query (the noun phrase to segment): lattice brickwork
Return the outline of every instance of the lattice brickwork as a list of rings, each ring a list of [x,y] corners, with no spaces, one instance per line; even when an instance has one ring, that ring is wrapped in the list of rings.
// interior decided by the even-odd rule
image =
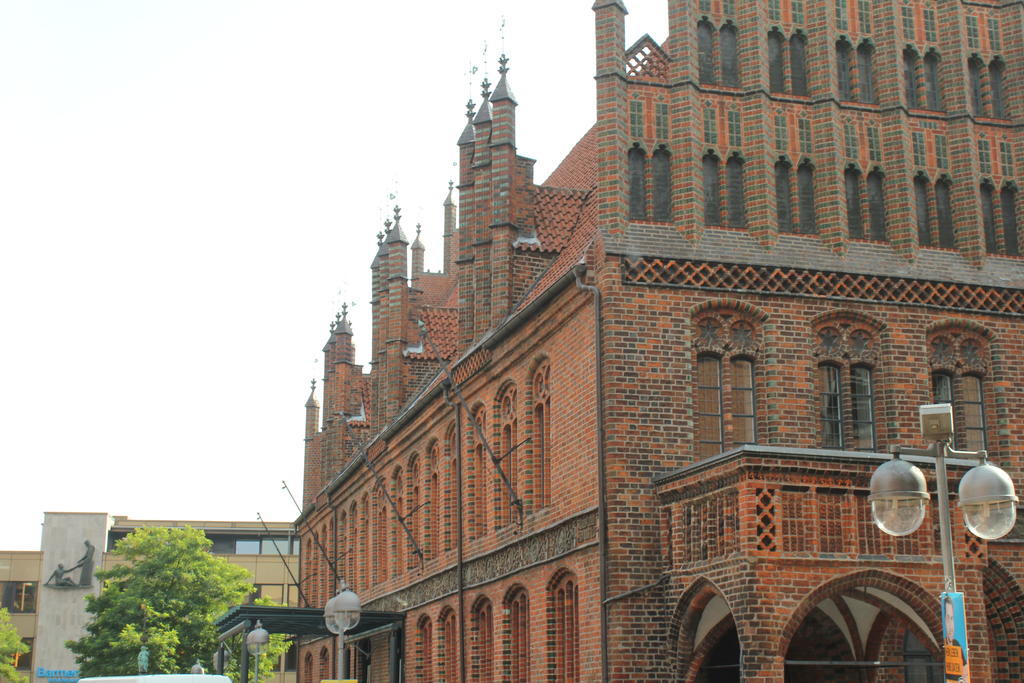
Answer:
[[[756,549],[766,551],[773,552],[778,550],[776,523],[776,489],[758,489],[756,493],[756,504],[757,540]]]
[[[897,303],[937,308],[987,312],[1018,316],[1024,316],[1024,290],[894,277],[818,271],[788,267],[717,263],[655,258],[624,259],[622,263],[624,281],[628,283],[732,291],[749,291]]]
[[[667,58],[657,45],[651,39],[644,39],[637,45],[635,49],[626,55],[626,74],[628,78],[652,81],[664,81],[668,74],[668,67]]]

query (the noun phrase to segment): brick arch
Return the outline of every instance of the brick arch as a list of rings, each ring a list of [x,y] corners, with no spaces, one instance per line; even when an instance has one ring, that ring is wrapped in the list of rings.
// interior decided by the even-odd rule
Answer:
[[[718,299],[710,299],[693,306],[690,311],[691,318],[695,318],[706,311],[711,311],[723,309],[730,309],[738,314],[750,317],[760,323],[766,322],[769,318],[768,313],[756,306],[747,302],[720,298]]]
[[[971,320],[956,318],[947,318],[929,325],[926,330],[926,336],[929,338],[940,335],[944,333],[961,332],[971,332],[981,336],[987,341],[991,343],[996,337],[993,331],[977,322]]]
[[[735,626],[731,606],[727,597],[714,582],[705,577],[700,577],[685,590],[678,599],[669,624],[667,643],[670,650],[667,654],[669,661],[673,662],[674,673],[683,680],[691,681],[699,670],[704,658],[711,648],[730,626]],[[696,630],[706,606],[714,597],[720,597],[726,604],[729,613],[709,631],[700,645],[695,647],[694,642]]]
[[[829,324],[837,324],[843,321],[847,321],[869,327],[877,334],[881,334],[886,329],[886,325],[872,316],[859,311],[845,308],[840,308],[824,312],[811,319],[810,323],[810,327],[816,330]]]
[[[992,675],[994,680],[1017,681],[1024,680],[1024,591],[1016,579],[998,562],[991,560],[982,571],[986,618],[991,638],[990,651],[997,656],[992,657]]]
[[[941,641],[942,627],[938,612],[934,607],[934,596],[919,585],[896,575],[877,570],[867,570],[853,573],[827,581],[809,594],[793,612],[782,632],[777,653],[781,657],[785,657],[793,637],[807,616],[824,600],[841,596],[844,592],[862,588],[876,588],[891,594],[906,603],[929,628],[934,641]]]

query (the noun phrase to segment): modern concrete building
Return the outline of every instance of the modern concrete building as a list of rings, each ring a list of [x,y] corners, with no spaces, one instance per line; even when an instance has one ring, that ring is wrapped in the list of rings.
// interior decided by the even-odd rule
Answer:
[[[31,683],[73,683],[78,677],[74,655],[63,646],[66,640],[80,638],[89,615],[85,612],[84,596],[101,590],[94,571],[115,566],[121,560],[112,551],[116,541],[141,527],[191,527],[203,530],[212,543],[211,551],[248,570],[252,575],[256,589],[252,597],[267,597],[279,603],[298,605],[298,591],[296,586],[298,543],[290,522],[258,522],[187,520],[136,520],[104,513],[48,512],[44,517],[40,551],[0,551],[0,574],[2,605],[10,611],[12,622],[32,651],[18,658],[17,669],[31,675]],[[294,653],[290,652],[279,664],[278,674],[267,683],[292,683],[295,679]]]

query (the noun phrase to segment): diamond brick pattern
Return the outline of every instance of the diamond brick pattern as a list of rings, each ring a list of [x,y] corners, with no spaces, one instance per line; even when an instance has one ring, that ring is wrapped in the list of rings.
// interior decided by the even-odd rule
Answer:
[[[789,267],[682,261],[674,259],[643,258],[633,259],[626,258],[622,260],[624,282],[635,284],[658,285],[733,291],[749,291],[897,303],[938,308],[997,313],[1024,317],[1024,290],[915,279],[818,271]]]

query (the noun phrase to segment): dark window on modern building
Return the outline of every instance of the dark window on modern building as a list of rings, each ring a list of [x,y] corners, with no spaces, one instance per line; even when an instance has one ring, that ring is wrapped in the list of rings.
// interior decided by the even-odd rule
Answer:
[[[235,554],[260,554],[261,542],[257,539],[236,539],[235,544]]]
[[[770,91],[774,93],[781,93],[785,91],[785,82],[783,58],[784,46],[784,39],[781,33],[777,30],[772,30],[768,35],[769,84]]]
[[[697,26],[698,59],[699,77],[700,84],[712,84],[716,83],[714,58],[713,49],[713,27],[706,21],[700,21]]]
[[[809,163],[802,163],[798,169],[797,174],[797,181],[799,208],[799,216],[800,232],[806,234],[817,233],[815,214],[815,206],[813,168]]]
[[[703,157],[702,163],[703,173],[704,217],[704,225],[721,225],[721,220],[720,201],[719,159],[712,154],[708,154]]]
[[[719,47],[721,62],[722,85],[739,87],[740,81],[738,64],[737,41],[736,28],[730,24],[726,24],[719,32]]]
[[[1009,187],[1004,187],[1001,192],[1001,207],[1005,253],[1011,255],[1020,255],[1020,250],[1019,236],[1016,213],[1016,191]]]
[[[5,608],[12,614],[21,613],[36,613],[38,586],[38,581],[7,581],[3,583],[2,601],[0,607]]]
[[[921,176],[917,176],[914,180],[915,214],[919,246],[931,246],[932,242],[930,225],[929,186],[928,180]]]
[[[935,185],[935,195],[940,247],[949,248],[955,248],[955,238],[951,199],[951,189],[949,183],[941,178]]]
[[[22,642],[29,647],[27,652],[16,654],[14,656],[14,666],[16,671],[31,671],[32,669],[34,642],[34,638],[21,638]]]
[[[791,37],[789,44],[790,52],[790,68],[791,90],[793,95],[808,95],[806,56],[806,38],[801,34],[796,34]]]
[[[629,216],[631,220],[643,220],[647,218],[646,199],[646,156],[644,151],[638,147],[633,147],[628,154],[628,165],[630,182],[629,197]]]
[[[938,55],[934,52],[929,52],[924,59],[924,68],[926,103],[927,108],[931,110],[940,111],[943,109],[939,71],[939,60]]]
[[[779,232],[794,232],[792,216],[792,200],[790,164],[784,160],[780,160],[775,165],[774,169],[776,204],[778,227]]]
[[[734,156],[729,159],[726,168],[726,183],[728,222],[729,227],[745,227],[746,223],[745,217],[744,178],[744,164],[741,158]]]
[[[856,169],[848,168],[844,173],[844,180],[847,209],[848,228],[850,237],[856,239],[864,238],[864,233],[861,206],[861,174]]]
[[[666,149],[659,149],[654,152],[652,159],[653,219],[657,221],[670,221],[672,217],[671,184],[671,155]]]
[[[870,239],[883,242],[887,239],[886,228],[885,205],[883,178],[882,174],[876,170],[867,175],[867,191],[870,222]]]

